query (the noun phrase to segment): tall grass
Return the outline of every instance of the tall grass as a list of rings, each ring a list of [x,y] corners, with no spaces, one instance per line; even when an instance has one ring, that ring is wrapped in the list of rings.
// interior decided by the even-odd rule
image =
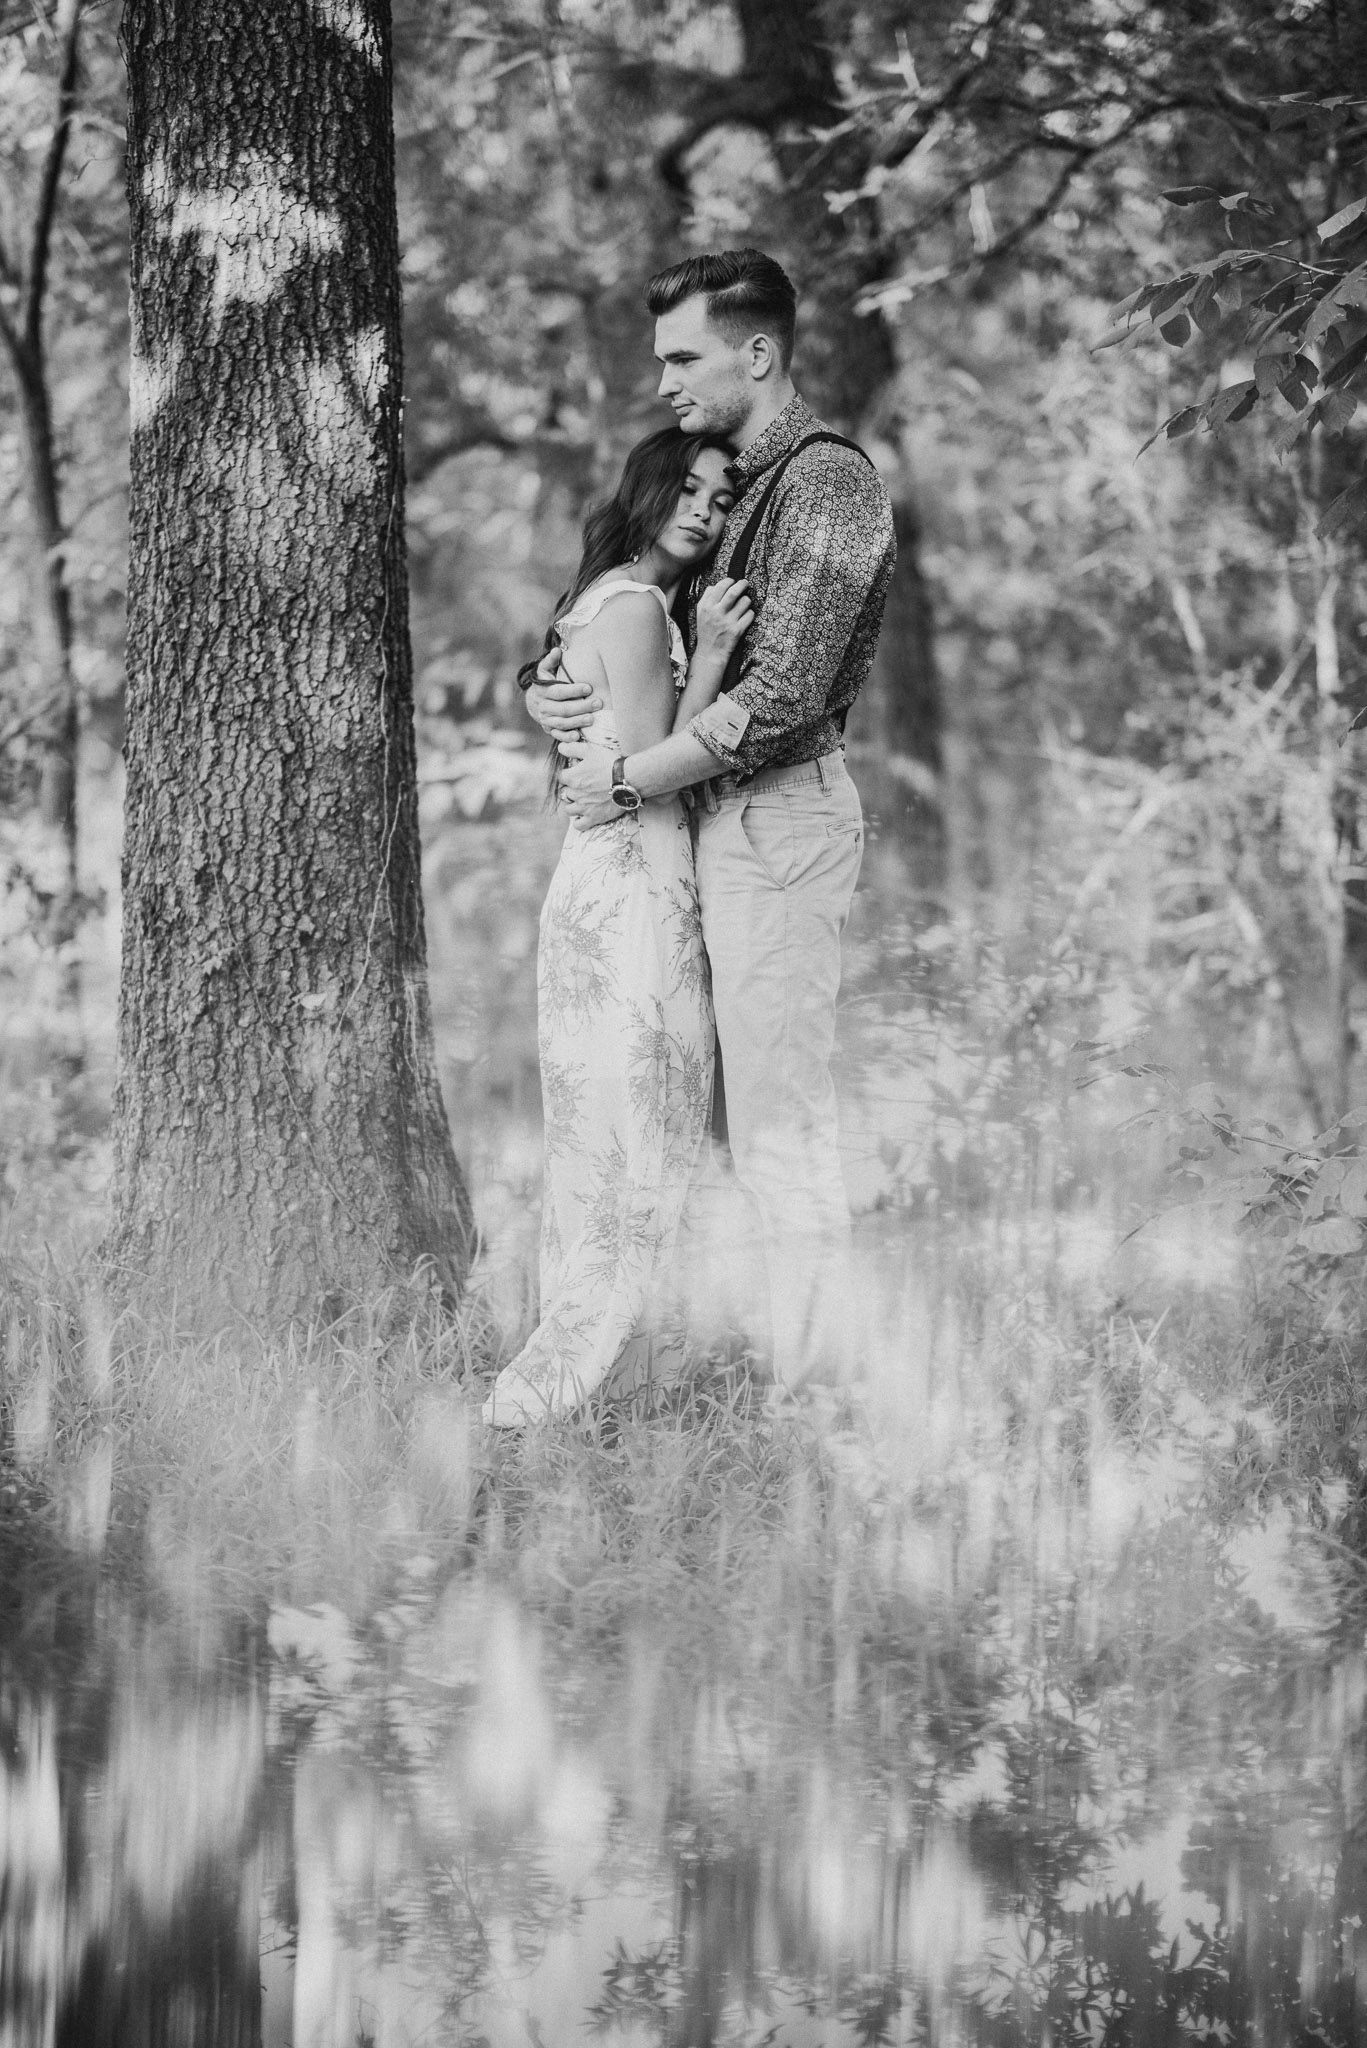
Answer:
[[[912,1579],[958,1587],[968,1560],[1002,1542],[1027,1554],[1051,1527],[1068,1552],[1093,1542],[1096,1496],[1178,1438],[1199,1460],[1207,1504],[1231,1515],[1275,1492],[1341,1476],[1357,1498],[1367,1437],[1367,1391],[1358,1368],[1362,1325],[1343,1304],[1334,1330],[1305,1291],[1245,1256],[1202,1285],[1166,1274],[1163,1242],[1151,1254],[1056,1217],[1034,1229],[924,1224],[887,1231],[860,1252],[866,1316],[862,1374],[854,1386],[784,1401],[741,1366],[700,1354],[692,1382],[648,1413],[628,1405],[595,1407],[579,1420],[508,1436],[481,1428],[478,1406],[506,1345],[478,1288],[455,1317],[424,1295],[380,1299],[338,1321],[270,1339],[244,1328],[210,1339],[113,1319],[88,1274],[7,1266],[0,1362],[0,1454],[8,1478],[76,1551],[111,1551],[190,1609],[257,1599],[333,1602],[357,1617],[376,1604],[404,1561],[421,1554],[446,1573],[475,1569],[511,1586],[528,1605],[590,1634],[651,1612],[678,1635],[756,1627],[766,1611],[840,1582],[847,1609]],[[1233,1417],[1244,1409],[1255,1421],[1211,1428],[1191,1434],[1191,1415]]]

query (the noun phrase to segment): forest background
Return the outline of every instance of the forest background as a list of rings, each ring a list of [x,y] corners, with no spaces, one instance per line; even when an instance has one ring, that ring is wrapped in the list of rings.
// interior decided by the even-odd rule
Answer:
[[[498,1962],[582,1926],[582,1873],[548,1890],[539,1834],[582,1824],[592,1866],[654,1870],[658,1948],[580,1948],[585,2013],[652,2007],[660,2040],[703,2039],[728,1998],[776,2039],[765,1972],[852,2010],[849,2036],[1093,2042],[1115,2024],[1167,2038],[1360,2041],[1364,1884],[1363,1549],[1367,1522],[1362,1085],[1366,647],[1360,387],[1367,358],[1367,26],[1342,0],[394,0],[397,264],[383,180],[390,104],[378,0],[0,0],[0,1533],[8,1812],[11,1995],[43,2020],[161,1998],[195,2038],[262,2039],[263,1977],[372,2024],[398,1937],[436,2015],[524,1996]],[[878,665],[848,731],[872,830],[848,940],[837,1066],[860,1279],[861,1386],[767,1407],[724,1328],[676,1405],[492,1444],[474,1421],[486,1379],[533,1318],[540,1142],[534,987],[536,918],[560,837],[514,680],[572,571],[582,513],[659,410],[641,282],[685,250],[754,241],[782,258],[802,293],[799,388],[873,454],[895,500],[901,553]],[[119,1123],[152,1158],[138,1226],[171,1257],[192,1184],[210,1223],[265,1214],[287,1254],[231,1327],[157,1329],[104,1286]],[[346,1207],[404,1208],[402,1174],[375,1190],[366,1118],[395,1017],[423,1086],[424,1160],[482,1247],[462,1299],[372,1277]],[[401,268],[415,753],[407,747],[408,665],[397,473],[397,300],[384,270]],[[917,1976],[975,2024],[919,2018]],[[416,800],[424,865],[387,856]],[[384,1808],[414,1812],[401,1885]],[[224,1939],[187,1942],[179,1891]],[[122,908],[124,1069],[114,1089]],[[333,406],[348,362],[365,403]]]
[[[539,755],[514,683],[572,569],[583,511],[658,412],[640,283],[683,249],[759,242],[788,264],[803,298],[799,388],[876,456],[896,503],[902,554],[876,674],[851,724],[851,757],[876,822],[850,1012],[877,992],[883,1037],[857,1046],[874,1097],[852,1172],[857,1207],[917,1210],[979,1199],[1006,1154],[1052,1197],[1096,1191],[1087,1161],[1045,1142],[1040,1104],[1139,1060],[1149,1110],[1170,1099],[1226,1152],[1254,1116],[1285,1128],[1302,1250],[1338,1261],[1359,1249],[1357,1183],[1306,1208],[1321,1157],[1348,1142],[1362,955],[1359,853],[1363,788],[1352,721],[1367,699],[1353,480],[1361,463],[1352,392],[1365,342],[1353,171],[1367,90],[1367,40],[1333,0],[845,5],[840,0],[407,6],[394,20],[414,671],[437,1061],[459,1151],[489,1241],[536,1190],[533,924],[556,833],[538,813]],[[11,349],[0,430],[0,791],[5,833],[0,1161],[7,1233],[36,1241],[58,1218],[97,1235],[109,1170],[127,535],[127,274],[123,78],[113,7],[6,8],[3,18],[4,247],[21,251],[50,209],[41,319],[52,457],[47,511],[33,465],[32,391]],[[1207,1171],[1196,1143],[1181,1162],[1188,1192]],[[22,278],[0,278],[18,332]],[[64,157],[52,147],[60,106],[72,116]]]

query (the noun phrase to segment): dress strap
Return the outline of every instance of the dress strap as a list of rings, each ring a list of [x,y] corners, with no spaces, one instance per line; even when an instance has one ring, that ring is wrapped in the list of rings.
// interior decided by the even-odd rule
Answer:
[[[609,599],[619,593],[628,591],[649,593],[660,601],[667,622],[671,622],[669,603],[659,586],[625,579],[620,579],[600,584],[580,598],[573,607],[555,622],[562,636],[566,627],[578,627],[589,623]]]

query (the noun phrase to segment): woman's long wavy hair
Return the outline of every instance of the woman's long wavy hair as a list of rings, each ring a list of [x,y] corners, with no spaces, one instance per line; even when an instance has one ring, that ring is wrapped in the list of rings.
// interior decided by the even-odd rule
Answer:
[[[607,570],[636,560],[655,542],[672,519],[698,450],[712,446],[730,454],[727,444],[715,435],[689,436],[677,427],[666,427],[647,436],[630,449],[613,495],[590,511],[583,528],[583,549],[574,581],[558,602],[543,644],[542,655],[554,645],[560,619]],[[553,805],[558,792],[558,774],[564,765],[555,742],[551,742],[548,769],[549,799]],[[532,680],[539,656],[519,671],[519,680]],[[676,614],[680,614],[688,592],[685,584],[676,601]]]

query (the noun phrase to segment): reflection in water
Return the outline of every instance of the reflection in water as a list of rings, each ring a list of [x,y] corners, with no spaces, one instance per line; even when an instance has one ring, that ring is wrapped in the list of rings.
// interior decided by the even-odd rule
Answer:
[[[0,1979],[5,2044],[334,2044],[715,2043],[1357,2041],[1367,1958],[1365,1659],[1333,1617],[1332,1582],[1289,1518],[1230,1543],[1194,1514],[1189,1453],[1176,1441],[1095,1459],[1089,1487],[1049,1490],[1043,1462],[1022,1488],[1033,1524],[1013,1528],[1011,1502],[888,1484],[908,1445],[832,1435],[831,1495],[866,1488],[864,1531],[878,1591],[776,1580],[762,1618],[673,1646],[659,1615],[623,1635],[548,1629],[470,1567],[447,1579],[414,1557],[385,1608],[359,1628],[334,1609],[277,1609],[236,1643],[190,1646],[91,1579],[73,1591],[12,1579],[1,1696],[4,1902]],[[1275,1605],[1299,1592],[1289,1628],[1257,1598],[1260,1572]]]
[[[260,2041],[259,1828],[263,1762],[261,1714],[250,1683],[192,1678],[168,1659],[166,1646],[80,1585],[52,1597],[48,1650],[63,1683],[60,1694],[37,1680],[32,1635],[7,1629],[7,1668],[0,1680],[0,1849],[3,1853],[3,1921],[0,1925],[0,2038],[18,2048],[89,2047],[138,2042],[254,2044]],[[8,1622],[14,1622],[15,1586],[11,1583]]]

